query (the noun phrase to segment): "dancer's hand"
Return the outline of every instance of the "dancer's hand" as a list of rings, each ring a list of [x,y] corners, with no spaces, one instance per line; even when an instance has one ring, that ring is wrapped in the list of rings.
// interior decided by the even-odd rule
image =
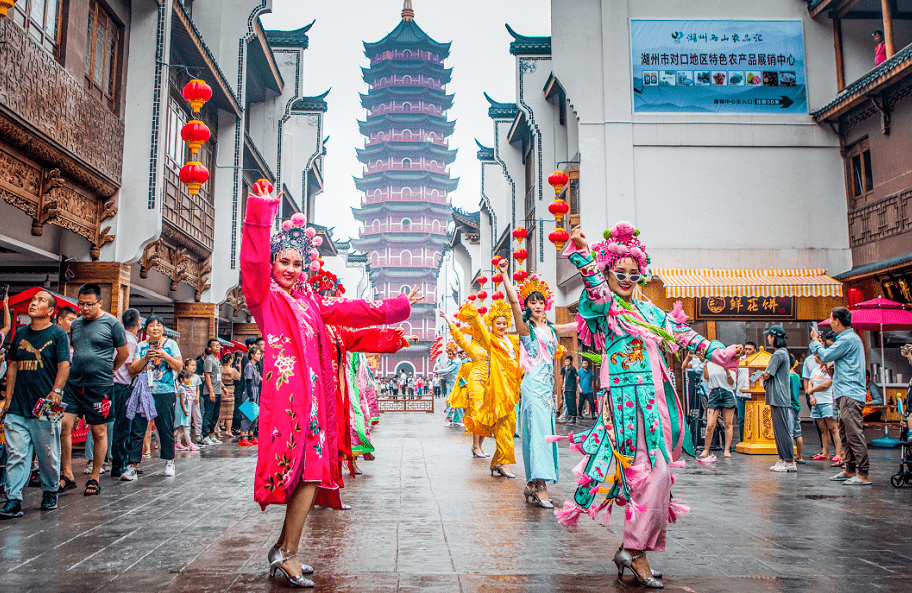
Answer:
[[[408,298],[410,305],[413,305],[423,300],[424,296],[420,294],[418,286],[414,286],[410,292]]]
[[[570,238],[571,242],[580,250],[589,251],[589,247],[588,242],[585,236],[582,231],[580,226],[577,225],[572,228]]]
[[[259,197],[272,200],[280,200],[284,192],[281,192],[276,196],[274,198],[269,194],[268,189],[265,185],[258,182],[253,184],[252,189],[253,194]]]
[[[504,276],[504,280],[507,281],[508,274],[509,268],[509,263],[507,259],[503,257],[497,264],[497,270]]]
[[[448,316],[447,316],[445,312],[441,311],[440,310],[439,315],[439,316],[446,321],[448,325],[453,325],[454,323],[452,319]]]

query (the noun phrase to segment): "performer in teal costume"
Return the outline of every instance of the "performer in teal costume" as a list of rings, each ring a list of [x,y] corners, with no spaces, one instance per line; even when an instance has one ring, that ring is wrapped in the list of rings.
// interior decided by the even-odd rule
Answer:
[[[612,504],[626,507],[623,543],[614,558],[620,574],[629,567],[643,586],[661,588],[660,574],[651,572],[644,552],[664,550],[667,524],[689,509],[671,500],[671,486],[675,479],[668,467],[683,467],[682,451],[694,455],[681,408],[664,357],[683,348],[728,368],[735,368],[742,348],[707,340],[689,328],[680,301],[670,314],[635,296],[650,260],[634,226],[623,222],[604,234],[606,240],[592,246],[592,252],[579,228],[573,228],[570,245],[563,254],[579,269],[586,289],[580,298],[577,322],[580,339],[601,351],[602,416],[591,430],[570,437],[571,447],[586,456],[574,470],[579,485],[573,500],[555,512],[562,524],[573,527],[584,512],[594,519],[603,511],[602,523],[608,525]],[[595,501],[597,494],[606,495],[599,503]]]

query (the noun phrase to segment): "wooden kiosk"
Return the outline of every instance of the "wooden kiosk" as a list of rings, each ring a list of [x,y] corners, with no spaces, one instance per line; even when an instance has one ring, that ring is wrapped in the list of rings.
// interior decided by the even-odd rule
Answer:
[[[745,402],[744,434],[744,440],[736,446],[736,451],[740,453],[753,454],[778,454],[775,443],[770,407],[765,404],[765,390],[761,379],[751,384],[749,388],[741,393],[747,393],[751,394],[751,399]],[[767,367],[773,355],[761,347],[758,352],[744,359],[739,366],[747,369],[751,375],[758,370],[763,372]]]

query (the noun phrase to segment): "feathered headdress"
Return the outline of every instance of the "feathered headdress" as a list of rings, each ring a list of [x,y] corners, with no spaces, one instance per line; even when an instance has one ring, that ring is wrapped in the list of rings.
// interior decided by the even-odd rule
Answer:
[[[531,293],[536,292],[541,293],[545,299],[545,311],[551,310],[553,299],[553,294],[547,283],[536,274],[531,274],[519,287],[518,294],[522,308],[526,308],[526,300]]]
[[[271,254],[272,258],[287,250],[292,250],[298,253],[305,265],[312,271],[316,271],[320,269],[316,260],[319,256],[317,249],[322,243],[322,238],[316,236],[316,230],[312,227],[306,227],[306,217],[301,213],[295,213],[290,220],[283,221],[282,230],[272,235],[271,240]]]
[[[314,292],[319,293],[323,291],[328,290],[332,292],[332,296],[340,297],[345,293],[345,289],[335,274],[324,269],[320,268],[308,279],[307,283]]]
[[[497,299],[493,301],[489,310],[485,316],[485,321],[486,325],[493,327],[493,324],[497,317],[505,317],[508,325],[512,324],[512,306],[503,299]]]
[[[458,353],[459,349],[457,345],[454,341],[451,340],[447,342],[446,347],[446,352],[449,353]]]
[[[604,241],[598,242],[591,246],[598,267],[603,271],[611,268],[620,260],[627,257],[632,258],[638,265],[641,272],[645,272],[651,261],[645,247],[638,238],[640,231],[630,223],[621,221],[614,228],[603,232]]]

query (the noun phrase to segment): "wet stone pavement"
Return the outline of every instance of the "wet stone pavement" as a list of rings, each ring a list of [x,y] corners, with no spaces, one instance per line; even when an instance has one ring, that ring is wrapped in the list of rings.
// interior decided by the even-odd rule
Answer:
[[[315,508],[305,529],[300,555],[316,568],[317,591],[390,592],[603,592],[640,590],[629,575],[619,582],[611,559],[620,542],[623,513],[615,513],[609,530],[585,518],[574,534],[559,525],[551,512],[523,504],[521,462],[514,467],[518,480],[490,477],[487,461],[470,457],[470,440],[461,430],[443,427],[442,411],[435,414],[385,414],[375,433],[377,461],[361,463],[365,474],[348,480],[342,497],[354,508],[346,512]],[[161,460],[144,463],[145,473],[132,484],[103,476],[101,496],[84,497],[79,489],[61,496],[58,511],[39,512],[40,491],[26,490],[23,519],[0,522],[0,590],[8,592],[232,592],[288,590],[281,580],[267,577],[265,557],[281,528],[282,508],[270,507],[264,514],[251,499],[256,450],[223,444],[199,453],[178,453],[176,478],[165,478]],[[678,474],[674,493],[693,510],[670,527],[667,551],[649,555],[654,569],[664,571],[666,590],[697,592],[909,591],[912,560],[908,537],[912,516],[912,487],[894,489],[888,479],[898,468],[898,451],[871,450],[874,487],[849,487],[826,480],[836,472],[826,463],[810,462],[796,474],[770,474],[771,458],[739,455],[705,469],[691,460]],[[573,493],[571,469],[579,460],[561,443],[561,482],[550,490],[558,504]],[[808,451],[816,452],[816,431],[805,423]]]

